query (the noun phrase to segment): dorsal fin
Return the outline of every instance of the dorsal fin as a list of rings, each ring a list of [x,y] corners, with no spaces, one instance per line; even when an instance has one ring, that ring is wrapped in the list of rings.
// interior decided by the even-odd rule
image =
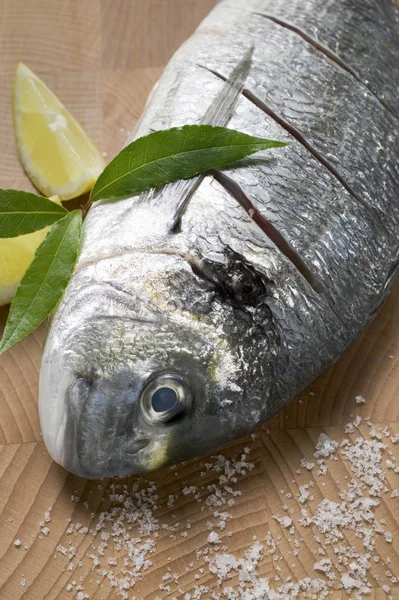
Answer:
[[[242,92],[251,67],[254,47],[251,46],[237,65],[233,70],[229,77],[225,82],[219,93],[212,102],[201,120],[201,124],[207,124],[215,126],[226,126],[231,118],[233,114],[236,103]],[[174,198],[178,198],[174,208],[174,213],[170,223],[170,230],[175,229],[179,221],[181,215],[188,202],[203,180],[206,175],[201,175],[193,179],[181,180],[164,186],[163,192],[172,193]]]
[[[218,126],[226,126],[231,118],[238,99],[243,89],[251,67],[253,51],[255,47],[251,46],[229,76],[221,90],[209,107],[200,123]]]

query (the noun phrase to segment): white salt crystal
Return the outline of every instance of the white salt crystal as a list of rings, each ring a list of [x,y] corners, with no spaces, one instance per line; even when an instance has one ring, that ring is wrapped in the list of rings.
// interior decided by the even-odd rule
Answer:
[[[318,439],[316,446],[316,451],[314,454],[314,458],[328,458],[334,453],[338,446],[338,443],[325,434],[321,433]]]
[[[292,524],[292,520],[290,517],[286,516],[281,517],[275,516],[272,517],[277,521],[285,528],[289,528]]]
[[[303,458],[301,461],[301,466],[306,469],[308,470],[312,470],[315,466],[315,463],[307,460]]]
[[[222,543],[221,542],[221,540],[217,532],[213,531],[211,531],[207,538],[209,543],[216,544]]]
[[[390,586],[387,585],[383,585],[382,587],[383,591],[387,594],[389,594],[391,590]]]

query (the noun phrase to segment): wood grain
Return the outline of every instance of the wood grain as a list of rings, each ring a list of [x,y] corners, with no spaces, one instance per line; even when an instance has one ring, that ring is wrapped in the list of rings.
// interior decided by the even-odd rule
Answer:
[[[101,47],[101,60],[103,69],[134,69],[146,67],[163,67],[173,53],[187,38],[215,4],[217,0],[152,0],[148,2],[141,0],[102,0]]]
[[[217,0],[0,0],[0,67],[3,81],[0,90],[1,131],[0,142],[0,186],[32,189],[19,164],[14,147],[10,108],[10,87],[18,59],[24,61],[50,85],[110,158],[119,150],[143,108],[148,94],[170,56]],[[309,529],[301,529],[302,542],[300,555],[294,558],[292,541],[273,518],[285,503],[299,515],[298,486],[312,478],[306,470],[297,473],[302,457],[311,458],[319,432],[324,431],[337,440],[344,438],[344,426],[356,414],[370,417],[375,424],[399,432],[399,286],[395,287],[376,320],[334,367],[292,404],[267,423],[255,440],[248,436],[222,451],[225,456],[237,455],[249,445],[254,468],[237,481],[238,496],[227,529],[232,535],[223,539],[231,552],[241,555],[253,542],[254,534],[262,541],[269,530],[279,541],[279,562],[266,552],[258,573],[264,577],[291,576],[294,580],[316,576],[313,567],[317,545]],[[0,600],[66,600],[77,595],[66,591],[67,584],[80,579],[91,599],[116,599],[115,590],[90,570],[90,561],[83,560],[92,537],[78,534],[73,540],[83,564],[72,573],[66,569],[68,562],[56,549],[59,544],[67,546],[70,540],[65,532],[69,518],[89,526],[107,500],[107,483],[86,481],[68,474],[51,460],[42,442],[37,411],[37,388],[40,354],[46,327],[42,327],[0,359]],[[191,497],[180,494],[185,484],[200,485],[204,459],[200,459],[145,477],[144,482],[156,480],[159,497],[157,513],[162,523],[193,521],[189,536],[172,540],[166,532],[161,533],[151,567],[132,593],[140,599],[172,598],[174,594],[158,590],[167,565],[180,576],[178,587],[189,593],[197,583],[218,589],[217,579],[195,559],[195,550],[206,546],[208,512]],[[373,567],[373,591],[367,598],[378,600],[388,598],[382,587],[388,569],[399,576],[399,500],[386,495],[378,508],[378,519],[385,519],[395,538],[390,546],[377,542],[381,561]],[[314,477],[313,493],[316,501],[336,496],[349,477],[349,466],[340,457],[329,465],[328,475],[322,480]],[[40,536],[39,524],[46,509],[52,505],[50,536]],[[388,479],[389,489],[398,488],[398,475],[390,471]],[[179,497],[172,509],[166,504],[170,493]],[[355,395],[367,397],[367,405],[355,405]],[[5,324],[7,308],[0,309],[0,330]],[[392,588],[391,597],[399,600],[399,587]],[[344,592],[339,591],[330,598],[349,598]],[[211,473],[205,484],[211,484],[216,475]],[[25,587],[20,586],[22,576],[28,581]],[[22,547],[13,544],[19,537]],[[398,456],[396,444],[391,451]],[[71,494],[80,499],[71,502]],[[83,507],[87,500],[90,512]]]

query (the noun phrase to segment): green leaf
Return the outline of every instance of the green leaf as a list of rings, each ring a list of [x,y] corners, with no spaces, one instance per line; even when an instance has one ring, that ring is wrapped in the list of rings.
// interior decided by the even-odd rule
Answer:
[[[186,125],[179,128],[175,128],[155,132],[134,141],[122,150],[110,163],[99,177],[91,193],[91,201],[109,198],[117,198],[134,194],[181,179],[186,179],[207,171],[213,168],[218,168],[233,163],[259,151],[288,145],[281,142],[255,137],[226,128],[207,125]]]
[[[9,189],[0,190],[0,238],[10,238],[34,232],[51,225],[63,218],[68,212],[66,209],[54,202],[44,197],[31,193]]]
[[[71,276],[77,257],[81,235],[82,215],[81,211],[75,210],[66,216],[53,227],[35,253],[35,257],[24,276],[12,302],[5,330],[0,345],[0,354],[4,352],[38,327],[53,310],[61,298]]]

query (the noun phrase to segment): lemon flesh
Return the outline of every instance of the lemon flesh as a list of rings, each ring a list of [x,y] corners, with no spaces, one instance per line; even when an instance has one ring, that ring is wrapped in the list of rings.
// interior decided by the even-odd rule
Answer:
[[[46,236],[51,227],[47,227],[39,231],[29,234],[7,239],[0,239],[0,306],[10,303],[22,278],[33,259],[35,252]],[[50,199],[58,204],[62,204],[58,196],[53,196]]]
[[[71,199],[91,190],[96,180],[105,167],[104,158],[84,130],[58,99],[28,67],[20,63],[17,68],[13,92],[13,112],[16,141],[21,162],[26,172],[36,187],[46,196],[57,195],[63,200]]]

